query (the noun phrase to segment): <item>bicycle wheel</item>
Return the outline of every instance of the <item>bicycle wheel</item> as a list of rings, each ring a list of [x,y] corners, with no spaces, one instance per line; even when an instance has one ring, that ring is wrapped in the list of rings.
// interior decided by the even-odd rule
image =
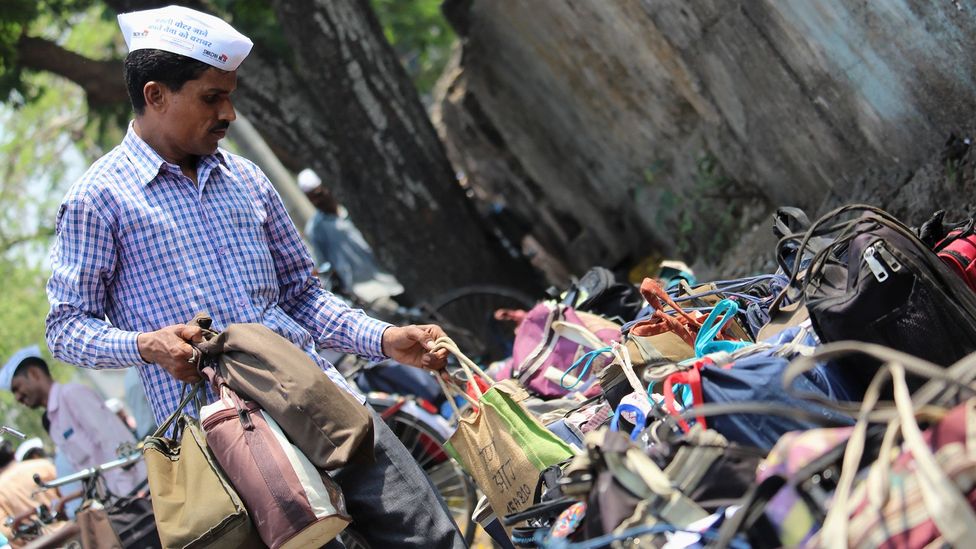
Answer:
[[[431,480],[435,488],[444,500],[467,544],[473,541],[477,525],[471,517],[477,502],[477,489],[473,481],[442,448],[452,429],[443,418],[427,412],[411,400],[368,397],[369,401]]]
[[[431,300],[430,309],[433,317],[472,359],[483,364],[506,358],[511,355],[514,338],[515,323],[511,321],[500,321],[495,319],[494,314],[497,309],[530,309],[537,301],[523,292],[505,286],[487,285],[473,285],[459,288],[445,293]]]

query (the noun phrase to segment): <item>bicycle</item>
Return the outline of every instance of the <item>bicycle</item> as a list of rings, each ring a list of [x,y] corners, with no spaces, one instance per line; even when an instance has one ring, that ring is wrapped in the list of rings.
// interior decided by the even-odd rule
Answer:
[[[8,518],[6,524],[14,534],[13,539],[30,542],[26,547],[33,549],[50,549],[62,547],[73,549],[81,549],[80,530],[76,523],[68,518],[64,506],[72,500],[83,497],[103,505],[109,502],[109,495],[101,494],[98,488],[99,479],[104,472],[120,467],[128,466],[143,458],[140,450],[135,447],[129,447],[122,451],[122,456],[109,462],[95,466],[46,482],[36,473],[33,479],[39,491],[55,489],[77,482],[83,482],[85,487],[81,491],[67,495],[58,500],[53,509],[43,504],[25,511],[14,517]],[[50,527],[59,523],[66,523],[51,533]]]
[[[382,304],[364,302],[353,293],[344,291],[336,275],[327,263],[318,273],[325,287],[352,306],[362,309],[370,315],[399,325],[412,324],[437,324],[477,361],[485,364],[510,356],[514,339],[514,323],[496,318],[495,311],[499,309],[529,309],[536,301],[519,290],[497,285],[475,285],[462,287],[408,307],[391,300],[383,300]],[[371,393],[367,384],[357,382],[361,375],[366,376],[373,368],[383,368],[387,361],[371,364],[353,355],[344,354],[336,358],[335,365],[350,381],[356,382],[367,394],[367,399],[428,475],[445,501],[467,543],[472,544],[477,528],[473,515],[479,494],[474,482],[453,459],[444,452],[443,446],[453,432],[451,421],[439,414],[435,404],[405,390],[405,394],[395,395]],[[353,530],[340,537],[348,547],[369,547]]]
[[[499,309],[530,309],[537,300],[517,289],[501,285],[487,284],[468,285],[451,290],[425,300],[406,306],[396,301],[396,297],[390,299],[384,298],[370,302],[362,300],[354,293],[345,289],[327,262],[320,267],[318,275],[325,288],[354,308],[362,309],[369,315],[398,325],[413,324],[436,324],[442,327],[473,360],[486,364],[510,356],[514,337],[515,323],[508,320],[497,318],[494,313]]]

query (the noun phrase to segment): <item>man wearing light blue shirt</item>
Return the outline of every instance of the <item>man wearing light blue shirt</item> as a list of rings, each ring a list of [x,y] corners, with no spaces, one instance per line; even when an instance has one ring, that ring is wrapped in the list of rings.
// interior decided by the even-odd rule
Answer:
[[[48,345],[55,357],[91,369],[137,367],[157,422],[162,423],[176,408],[184,383],[199,379],[191,342],[200,332],[183,324],[200,311],[209,312],[217,331],[235,322],[262,323],[304,350],[334,382],[365,401],[316,350],[316,346],[336,349],[375,359],[390,357],[409,365],[440,369],[447,356],[426,350],[444,332],[436,326],[394,327],[352,309],[324,290],[312,274],[312,261],[272,184],[254,163],[217,147],[236,115],[229,95],[236,89],[237,67],[251,49],[250,41],[221,20],[175,6],[119,16],[130,52],[124,63],[127,87],[136,115],[122,143],[98,161],[69,190],[59,210],[48,292],[51,307],[47,324]],[[380,419],[376,419],[376,465],[351,464],[336,475],[354,519],[371,527],[362,533],[374,546],[419,545],[450,547],[464,545],[443,504],[409,454]],[[206,31],[208,46],[179,40],[180,33],[165,32],[175,22]]]

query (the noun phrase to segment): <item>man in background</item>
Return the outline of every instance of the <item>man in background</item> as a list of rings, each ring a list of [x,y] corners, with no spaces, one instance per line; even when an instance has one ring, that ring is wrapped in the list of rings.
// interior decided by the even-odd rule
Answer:
[[[348,213],[338,202],[314,171],[306,169],[298,174],[298,184],[317,211],[309,220],[305,229],[305,235],[310,244],[313,255],[320,270],[323,264],[327,263],[335,274],[344,292],[352,294],[366,304],[373,304],[403,294],[404,289],[393,275],[383,271],[379,266],[369,245],[349,218]]]
[[[63,453],[74,468],[80,470],[117,459],[117,450],[124,444],[135,445],[135,438],[119,418],[106,407],[102,399],[89,387],[75,383],[60,384],[54,381],[38,347],[34,346],[16,352],[0,371],[0,388],[9,389],[20,404],[35,409],[44,409],[50,425],[49,434],[59,453]],[[129,494],[146,479],[145,465],[140,461],[127,469],[117,468],[104,473],[105,483],[111,492],[120,496]]]

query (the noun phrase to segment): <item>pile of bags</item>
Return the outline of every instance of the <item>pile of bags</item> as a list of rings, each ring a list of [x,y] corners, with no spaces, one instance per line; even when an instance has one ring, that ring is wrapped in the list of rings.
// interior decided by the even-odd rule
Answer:
[[[639,288],[616,281],[606,269],[593,269],[558,301],[547,301],[522,314],[506,314],[521,319],[511,358],[482,371],[448,340],[437,342],[459,359],[467,383],[443,388],[455,400],[470,404],[448,446],[487,496],[479,522],[499,521],[507,534],[495,540],[502,546],[597,547],[635,544],[672,547],[893,546],[968,545],[976,530],[976,312],[976,241],[972,221],[949,226],[939,213],[919,229],[911,229],[887,213],[869,206],[854,205],[834,210],[812,224],[800,210],[785,208],[774,214],[779,271],[765,275],[698,285],[690,275],[670,280],[645,279]]]

